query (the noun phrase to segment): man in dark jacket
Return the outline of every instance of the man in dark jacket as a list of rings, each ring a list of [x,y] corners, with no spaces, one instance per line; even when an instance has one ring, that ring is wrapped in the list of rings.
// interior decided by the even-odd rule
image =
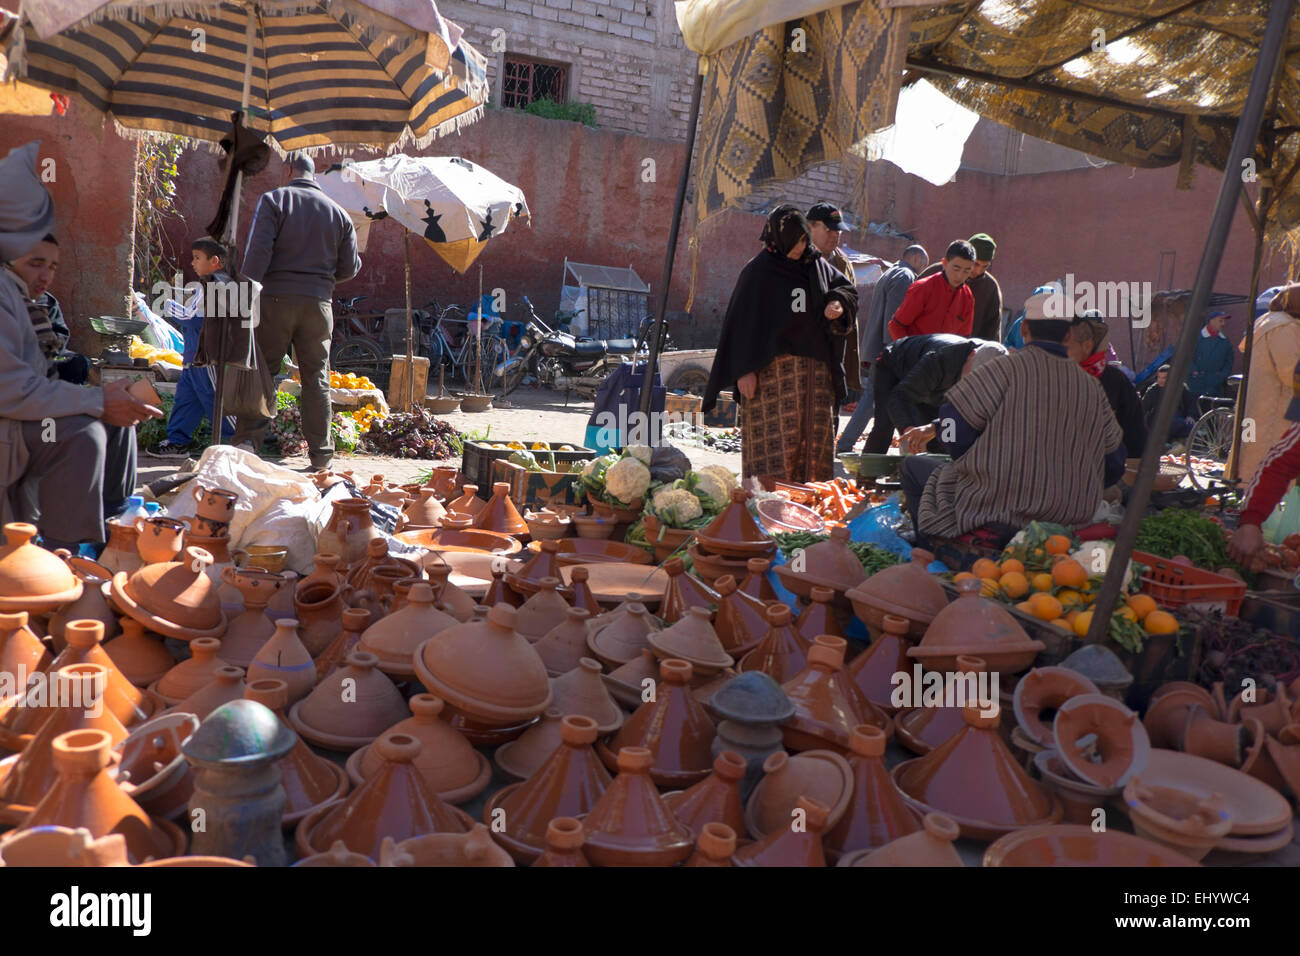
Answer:
[[[314,179],[314,162],[304,154],[296,154],[285,164],[284,185],[261,196],[251,227],[243,267],[244,276],[262,283],[261,320],[256,330],[257,343],[274,375],[292,345],[301,372],[303,433],[314,469],[329,466],[333,455],[333,442],[330,430],[329,357],[332,334],[332,302],[336,282],[352,278],[361,269],[355,230],[348,214],[321,190]],[[241,417],[233,442],[248,441],[253,450],[260,448],[269,419]]]
[[[1199,409],[1195,398],[1184,384],[1181,390],[1181,396],[1168,435],[1168,443],[1187,437],[1199,416]],[[1167,387],[1170,365],[1164,364],[1157,371],[1155,383],[1147,388],[1142,395],[1141,402],[1146,422],[1149,430],[1154,421],[1164,389]]]
[[[1221,331],[1229,316],[1224,311],[1211,312],[1197,340],[1197,346],[1187,378],[1187,385],[1194,396],[1221,396],[1227,379],[1232,373],[1234,358],[1232,343]]]
[[[1100,383],[1115,417],[1123,432],[1123,441],[1128,457],[1137,458],[1143,455],[1147,438],[1147,425],[1141,401],[1134,386],[1123,372],[1118,363],[1109,361],[1109,329],[1098,310],[1090,310],[1071,321],[1070,330],[1065,342],[1070,358],[1081,366]]]
[[[978,233],[968,240],[976,251],[976,260],[966,284],[974,296],[974,316],[971,333],[972,337],[994,341],[1002,338],[1001,320],[1002,300],[1000,287],[996,279],[987,270],[995,254],[997,244],[987,233]],[[936,263],[919,274],[917,278],[925,278],[940,270],[941,265]]]
[[[1006,349],[998,343],[966,338],[945,333],[904,337],[886,348],[875,368],[875,417],[872,429],[864,446],[864,453],[887,453],[896,428],[900,431],[929,422],[935,418],[948,390],[974,367],[1006,353]]]

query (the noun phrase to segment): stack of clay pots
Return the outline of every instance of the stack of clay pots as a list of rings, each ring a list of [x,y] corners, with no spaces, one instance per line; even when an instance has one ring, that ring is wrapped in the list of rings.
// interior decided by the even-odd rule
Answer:
[[[695,543],[688,551],[701,578],[710,584],[728,574],[741,581],[748,573],[748,561],[752,559],[772,560],[776,553],[776,543],[759,525],[750,514],[747,502],[749,495],[742,488],[731,491],[731,501],[709,524],[694,533]]]

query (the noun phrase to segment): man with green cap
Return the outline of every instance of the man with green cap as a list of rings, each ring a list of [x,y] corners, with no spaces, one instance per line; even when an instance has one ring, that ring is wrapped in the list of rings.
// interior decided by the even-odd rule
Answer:
[[[976,261],[966,284],[974,296],[974,317],[970,337],[995,341],[1002,341],[1001,326],[1002,297],[999,284],[987,270],[996,252],[996,242],[987,233],[978,233],[967,240],[976,250]],[[917,278],[923,278],[937,272],[942,267],[940,263],[935,263],[922,272]]]

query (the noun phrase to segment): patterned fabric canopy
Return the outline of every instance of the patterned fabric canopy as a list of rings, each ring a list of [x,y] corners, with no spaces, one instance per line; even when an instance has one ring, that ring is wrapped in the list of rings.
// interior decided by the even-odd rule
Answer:
[[[61,32],[41,38],[31,13],[8,45],[10,71],[46,89],[78,94],[97,110],[111,115],[125,136],[158,131],[214,142],[230,131],[231,114],[239,109],[249,49],[247,29],[251,15],[254,28],[248,126],[269,135],[282,152],[353,146],[394,149],[411,141],[418,147],[481,116],[488,93],[484,58],[461,38],[460,28],[439,16],[433,0],[259,0],[249,3],[190,0],[168,4],[125,0],[52,0],[42,7],[41,29],[68,24]]]

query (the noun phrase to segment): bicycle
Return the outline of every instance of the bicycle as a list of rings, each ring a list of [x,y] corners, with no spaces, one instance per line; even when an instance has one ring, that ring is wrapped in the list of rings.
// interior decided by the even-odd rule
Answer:
[[[386,388],[392,358],[387,355],[380,340],[384,319],[382,314],[363,314],[357,308],[357,303],[369,297],[364,294],[344,299],[336,299],[330,354],[330,367],[339,371],[363,375],[382,388]]]
[[[1236,394],[1242,378],[1239,374],[1228,377],[1228,386],[1231,396],[1198,396],[1198,405],[1203,414],[1194,424],[1185,441],[1186,450],[1185,457],[1190,479],[1195,488],[1206,491],[1214,481],[1224,482],[1224,468],[1235,437],[1235,412]],[[1222,467],[1206,469],[1198,463],[1208,460],[1216,462]]]
[[[479,337],[475,332],[473,323],[478,322],[477,317],[457,318],[456,314],[465,311],[459,307],[452,305],[438,311],[428,338],[427,353],[432,367],[445,364],[451,367],[453,380],[458,376],[469,385],[478,357]],[[502,320],[484,318],[485,325],[482,332],[481,385],[487,389],[501,376],[509,350],[499,334]],[[454,345],[444,325],[450,323],[464,323],[465,330],[458,343]]]

